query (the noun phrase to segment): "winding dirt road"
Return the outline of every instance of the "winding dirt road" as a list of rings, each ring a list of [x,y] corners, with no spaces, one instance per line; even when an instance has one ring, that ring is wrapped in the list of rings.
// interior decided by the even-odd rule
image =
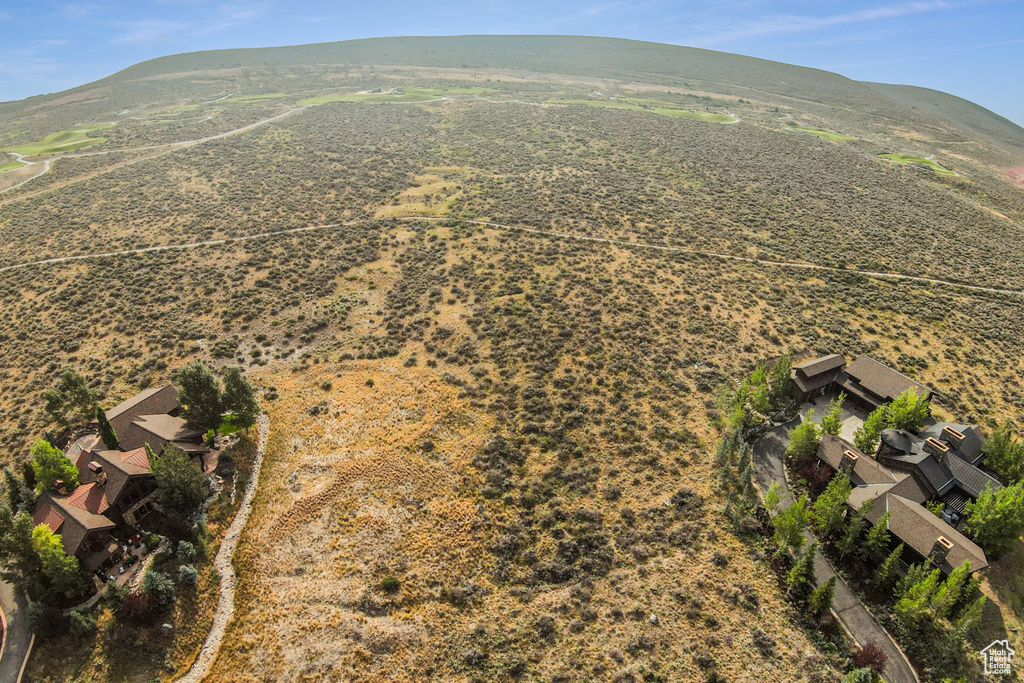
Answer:
[[[441,222],[454,221],[509,231],[521,232],[571,240],[595,242],[627,247],[665,251],[773,267],[842,273],[879,279],[918,282],[923,284],[944,286],[969,291],[1011,295],[1024,297],[1024,290],[984,286],[913,275],[881,271],[871,271],[836,267],[804,262],[769,260],[691,248],[566,233],[480,220],[445,217],[409,216],[382,220]],[[212,240],[97,253],[84,254],[50,258],[0,267],[0,273],[28,267],[69,262],[77,260],[214,246],[270,237],[356,225],[367,222],[369,219],[329,224],[308,226]]]

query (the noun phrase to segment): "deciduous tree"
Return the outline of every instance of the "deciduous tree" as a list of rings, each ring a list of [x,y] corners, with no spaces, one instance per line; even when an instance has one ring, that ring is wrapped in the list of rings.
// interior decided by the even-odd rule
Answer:
[[[38,491],[56,491],[55,482],[62,481],[70,490],[78,486],[78,471],[74,464],[61,452],[43,439],[38,439],[31,445],[32,463]]]
[[[187,422],[203,430],[219,430],[223,412],[222,398],[219,383],[210,370],[199,361],[194,361],[179,372],[177,378],[178,393],[183,415]]]
[[[830,538],[841,532],[844,526],[846,506],[846,501],[852,489],[848,475],[840,471],[830,482],[828,486],[815,502],[812,509],[812,516],[818,529],[825,537]]]
[[[164,506],[189,518],[193,517],[199,510],[209,494],[209,484],[199,467],[192,462],[186,453],[171,444],[166,444],[162,453],[158,456],[146,445],[160,501]]]
[[[54,590],[67,597],[72,597],[82,589],[83,579],[77,558],[66,554],[63,546],[61,536],[53,533],[51,529],[45,524],[40,524],[32,530],[32,545],[40,560],[42,573],[48,580]]]
[[[790,431],[790,442],[787,448],[786,455],[796,463],[801,464],[807,462],[816,455],[820,442],[820,427],[813,422],[814,411],[810,410],[802,422]]]
[[[842,407],[846,397],[844,393],[841,393],[829,403],[825,413],[822,418],[821,427],[823,433],[838,437],[842,427]]]
[[[930,404],[924,393],[919,393],[915,388],[911,387],[902,392],[898,397],[889,404],[887,411],[887,422],[890,427],[916,432],[921,429],[929,415]]]
[[[86,422],[92,418],[96,399],[94,394],[84,377],[72,369],[65,369],[59,377],[56,386],[44,392],[43,396],[45,403],[44,408],[47,413],[59,426],[66,429],[73,425]]]
[[[857,448],[864,453],[870,454],[874,452],[878,444],[882,431],[888,427],[886,406],[881,406],[870,413],[863,423],[861,427],[857,429],[854,435],[854,443]]]
[[[1020,483],[994,490],[989,484],[976,501],[968,501],[965,512],[967,517],[966,528],[976,542],[984,548],[987,553],[998,557],[1011,549],[1024,529],[1024,484]]]
[[[236,366],[226,368],[223,379],[224,388],[223,397],[223,409],[234,415],[235,424],[242,429],[248,429],[254,424],[259,411],[259,407],[255,397],[255,390],[240,368]]]

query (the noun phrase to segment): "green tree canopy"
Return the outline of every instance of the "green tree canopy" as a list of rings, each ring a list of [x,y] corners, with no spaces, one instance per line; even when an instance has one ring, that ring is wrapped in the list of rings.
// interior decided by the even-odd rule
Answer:
[[[773,539],[780,549],[791,549],[795,551],[799,550],[804,544],[804,537],[808,524],[809,514],[806,494],[803,494],[791,504],[784,508],[777,505],[778,510],[772,520],[775,531]]]
[[[813,591],[808,599],[808,606],[811,612],[817,616],[821,616],[827,613],[831,607],[837,580],[836,576],[831,576],[822,584]]]
[[[921,429],[929,415],[930,403],[924,393],[920,393],[912,387],[907,389],[889,404],[887,411],[887,421],[889,426],[897,429],[901,429],[916,433]]]
[[[41,523],[32,530],[32,545],[39,557],[43,574],[48,580],[53,589],[67,597],[72,597],[82,589],[83,580],[78,561],[76,557],[67,555],[63,547],[61,536],[53,533],[47,525]]]
[[[842,392],[829,403],[822,419],[821,426],[823,433],[838,437],[842,427],[842,406],[846,399],[846,395]]]
[[[790,441],[785,454],[797,463],[804,463],[809,461],[816,455],[820,442],[820,427],[813,422],[814,411],[810,410],[803,421],[790,431]]]
[[[75,465],[60,451],[43,439],[38,439],[31,445],[32,465],[37,483],[37,491],[56,491],[54,484],[56,480],[63,481],[68,488],[72,489],[78,486],[78,471]]]
[[[0,578],[18,587],[30,595],[36,595],[40,586],[40,578],[42,574],[42,565],[33,545],[33,520],[28,512],[22,511],[15,514],[6,506],[0,505]]]
[[[209,369],[199,361],[195,361],[182,369],[178,374],[177,383],[182,413],[187,422],[201,429],[218,431],[222,418],[223,406],[219,383]]]
[[[96,407],[96,417],[98,424],[98,428],[100,439],[109,450],[118,450],[119,442],[113,427],[107,418],[104,410],[98,404]]]
[[[854,444],[862,453],[873,454],[879,442],[882,431],[888,427],[888,421],[886,406],[881,406],[870,413],[861,426],[854,434]]]
[[[895,586],[899,578],[899,564],[902,556],[904,545],[901,543],[897,548],[893,550],[877,568],[875,572],[875,580],[876,584],[882,592],[887,592],[892,590]]]
[[[789,352],[780,357],[772,367],[768,374],[769,397],[771,405],[776,411],[785,407],[792,399],[792,386],[791,381],[792,357]]]
[[[199,511],[210,492],[209,483],[199,467],[192,463],[188,455],[172,444],[166,444],[162,453],[158,456],[147,446],[147,452],[149,456],[155,482],[157,486],[159,499],[164,506],[191,518]]]
[[[863,548],[865,556],[872,562],[878,562],[889,553],[890,533],[888,529],[888,525],[891,515],[890,511],[886,511],[876,524],[872,525],[865,535],[863,542]]]
[[[983,448],[985,455],[985,465],[1000,475],[1007,482],[1016,483],[1024,479],[1024,443],[1015,438],[1012,426],[1009,421],[1006,421],[986,439]]]
[[[817,550],[817,542],[812,542],[798,559],[788,573],[786,579],[788,591],[800,600],[804,599],[810,594],[814,587],[814,557]]]
[[[997,557],[1009,551],[1013,546],[1024,529],[1024,484],[1019,483],[996,490],[989,485],[976,501],[968,501],[966,508],[966,529],[986,552]]]
[[[846,473],[840,472],[833,477],[825,491],[818,498],[815,502],[812,509],[812,517],[817,527],[825,537],[830,538],[842,531],[845,521],[846,501],[852,489],[849,477]]]
[[[223,408],[234,415],[236,425],[243,429],[249,429],[254,423],[259,411],[259,407],[255,397],[255,390],[238,365],[226,368],[223,379],[224,386],[223,399]]]
[[[83,424],[92,419],[96,400],[95,396],[84,377],[72,369],[64,369],[58,379],[56,387],[46,390],[43,395],[45,403],[44,410],[58,425],[65,429],[76,424]]]

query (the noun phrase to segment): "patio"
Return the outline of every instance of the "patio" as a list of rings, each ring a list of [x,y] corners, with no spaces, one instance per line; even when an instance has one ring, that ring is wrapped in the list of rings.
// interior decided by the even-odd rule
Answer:
[[[848,398],[843,402],[841,415],[842,421],[842,426],[839,437],[849,442],[853,442],[855,432],[861,427],[868,414],[866,410],[852,400]],[[807,415],[812,408],[815,412],[812,420],[819,425],[829,403],[837,396],[839,392],[830,392],[801,405],[799,411],[802,420],[806,419]]]

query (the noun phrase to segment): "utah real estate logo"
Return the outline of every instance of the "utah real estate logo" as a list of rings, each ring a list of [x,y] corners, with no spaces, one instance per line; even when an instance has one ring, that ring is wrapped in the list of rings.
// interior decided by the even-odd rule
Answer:
[[[984,661],[984,675],[1008,675],[1012,674],[1012,664],[1011,659],[1016,653],[1010,646],[1007,639],[994,641],[985,648],[980,651]]]

